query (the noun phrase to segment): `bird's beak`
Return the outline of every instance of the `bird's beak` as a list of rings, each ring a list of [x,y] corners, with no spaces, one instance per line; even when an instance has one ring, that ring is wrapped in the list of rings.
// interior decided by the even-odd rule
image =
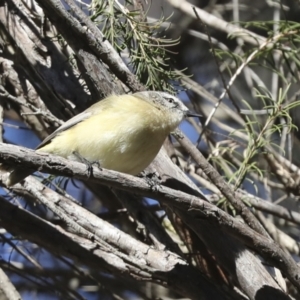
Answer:
[[[200,114],[198,114],[192,111],[187,111],[186,114],[187,117],[199,117],[197,118],[204,117]]]

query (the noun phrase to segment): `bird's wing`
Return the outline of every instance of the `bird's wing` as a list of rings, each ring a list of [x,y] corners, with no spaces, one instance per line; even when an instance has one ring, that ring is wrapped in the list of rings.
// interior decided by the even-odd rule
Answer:
[[[88,109],[88,110],[85,111],[73,117],[67,121],[61,126],[51,134],[47,137],[38,145],[36,149],[38,149],[46,145],[47,144],[60,133],[70,128],[83,121],[87,119],[92,115],[93,115],[93,112]]]

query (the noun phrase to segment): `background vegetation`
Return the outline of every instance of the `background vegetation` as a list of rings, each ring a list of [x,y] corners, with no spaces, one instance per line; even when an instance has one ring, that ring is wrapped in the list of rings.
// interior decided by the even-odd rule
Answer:
[[[298,209],[300,175],[299,164],[299,37],[299,1],[202,1],[168,0],[156,2],[104,0],[81,1],[69,0],[2,0],[0,4],[0,114],[2,130],[0,148],[0,161],[7,166],[19,165],[59,176],[46,176],[39,172],[11,188],[5,187],[6,171],[1,171],[0,223],[1,255],[0,263],[1,299],[148,299],[300,299],[299,236],[300,215]],[[204,118],[187,120],[165,143],[159,155],[147,170],[148,177],[136,177],[94,168],[93,177],[89,178],[85,165],[50,156],[42,156],[18,145],[33,148],[65,121],[111,93],[129,93],[146,89],[166,91],[177,94],[190,108],[202,114]]]

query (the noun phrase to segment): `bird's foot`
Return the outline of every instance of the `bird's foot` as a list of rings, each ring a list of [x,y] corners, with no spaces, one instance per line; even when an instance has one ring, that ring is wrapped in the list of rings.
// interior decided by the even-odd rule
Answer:
[[[93,175],[93,168],[94,164],[96,166],[101,170],[99,161],[90,161],[85,158],[76,151],[74,151],[73,154],[80,162],[84,163],[87,167],[88,176],[90,179]]]

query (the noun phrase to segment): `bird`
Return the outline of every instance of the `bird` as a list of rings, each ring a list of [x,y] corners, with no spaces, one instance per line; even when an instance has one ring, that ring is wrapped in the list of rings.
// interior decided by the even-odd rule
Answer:
[[[84,161],[98,164],[102,168],[108,169],[133,175],[139,174],[154,160],[166,138],[180,123],[186,117],[199,117],[199,115],[192,112],[175,96],[163,91],[141,91],[133,94],[111,95],[95,104],[66,122],[39,144],[35,151],[39,153],[47,153],[60,156],[75,161]],[[20,166],[12,170],[6,181],[6,186],[11,186],[21,181],[35,171],[33,170],[25,169]]]

